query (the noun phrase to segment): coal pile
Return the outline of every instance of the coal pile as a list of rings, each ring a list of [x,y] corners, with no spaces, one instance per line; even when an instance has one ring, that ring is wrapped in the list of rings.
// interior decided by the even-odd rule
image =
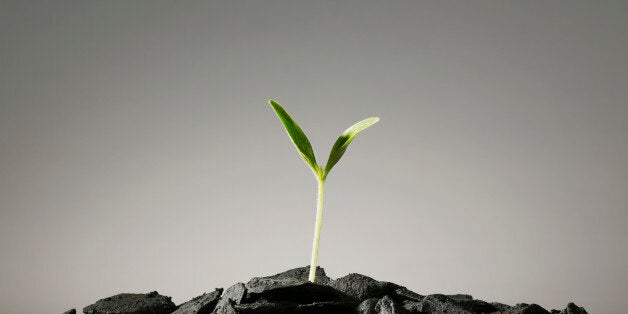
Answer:
[[[203,294],[177,306],[169,298],[154,291],[146,294],[123,293],[103,299],[83,309],[84,314],[248,314],[266,313],[357,314],[406,314],[419,313],[478,314],[483,313],[506,314],[588,314],[585,309],[570,302],[563,310],[547,310],[536,304],[519,303],[513,306],[500,303],[477,300],[466,294],[445,295],[441,294],[421,295],[395,283],[379,281],[367,276],[355,273],[333,280],[326,275],[324,269],[318,267],[314,283],[308,281],[309,266],[293,269],[271,276],[251,278],[247,283],[237,283],[225,289],[219,288],[212,292]],[[71,310],[65,313],[76,313]]]

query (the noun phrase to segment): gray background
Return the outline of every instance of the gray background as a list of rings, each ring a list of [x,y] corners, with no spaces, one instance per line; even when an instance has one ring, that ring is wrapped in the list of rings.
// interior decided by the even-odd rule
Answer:
[[[628,1],[342,1],[264,1],[166,2],[2,1],[0,5],[0,313],[58,313],[117,293],[159,291],[179,303],[215,288],[309,264],[315,214],[316,183],[266,101],[275,97],[305,129],[322,163],[340,132],[359,119],[376,115],[382,120],[358,136],[328,179],[319,262],[334,279],[353,271],[401,284],[419,293],[468,293],[486,301],[537,303],[547,308],[563,308],[571,300],[595,313],[625,313],[625,293],[628,289],[628,93]]]

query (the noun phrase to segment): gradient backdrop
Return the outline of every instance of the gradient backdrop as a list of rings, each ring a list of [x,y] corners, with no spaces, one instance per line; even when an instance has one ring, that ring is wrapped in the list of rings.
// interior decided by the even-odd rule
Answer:
[[[381,116],[381,122],[358,136],[328,179],[319,261],[333,279],[354,271],[403,285],[419,293],[468,293],[479,299],[509,303],[526,302],[561,309],[572,300],[593,313],[623,313],[628,281],[628,1],[212,1],[208,2],[108,1],[0,1],[0,313],[60,313],[117,293],[159,291],[179,303],[219,287],[309,264],[315,213],[316,181],[296,151],[266,100],[276,98],[305,129],[322,163],[338,135],[352,123],[369,116]]]

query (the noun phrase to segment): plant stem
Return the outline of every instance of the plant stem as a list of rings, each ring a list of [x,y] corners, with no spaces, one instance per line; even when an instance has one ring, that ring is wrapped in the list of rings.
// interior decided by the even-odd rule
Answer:
[[[312,251],[311,261],[309,275],[309,282],[314,282],[315,281],[318,253],[321,226],[322,224],[322,214],[324,198],[324,179],[320,177],[317,178],[318,183],[318,187],[317,208],[315,230]]]

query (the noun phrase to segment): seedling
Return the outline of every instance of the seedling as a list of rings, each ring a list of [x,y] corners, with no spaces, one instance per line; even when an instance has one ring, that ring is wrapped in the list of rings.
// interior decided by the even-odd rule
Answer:
[[[379,121],[379,117],[373,117],[365,119],[356,123],[344,131],[339,137],[332,148],[327,162],[324,168],[317,164],[314,152],[309,140],[297,123],[293,120],[280,104],[273,100],[268,101],[272,107],[285,128],[288,134],[299,153],[306,163],[312,170],[317,180],[318,186],[317,207],[315,228],[310,267],[309,276],[309,281],[314,282],[316,270],[321,226],[324,195],[324,184],[328,174],[334,165],[338,162],[345,152],[348,146],[357,134]]]

